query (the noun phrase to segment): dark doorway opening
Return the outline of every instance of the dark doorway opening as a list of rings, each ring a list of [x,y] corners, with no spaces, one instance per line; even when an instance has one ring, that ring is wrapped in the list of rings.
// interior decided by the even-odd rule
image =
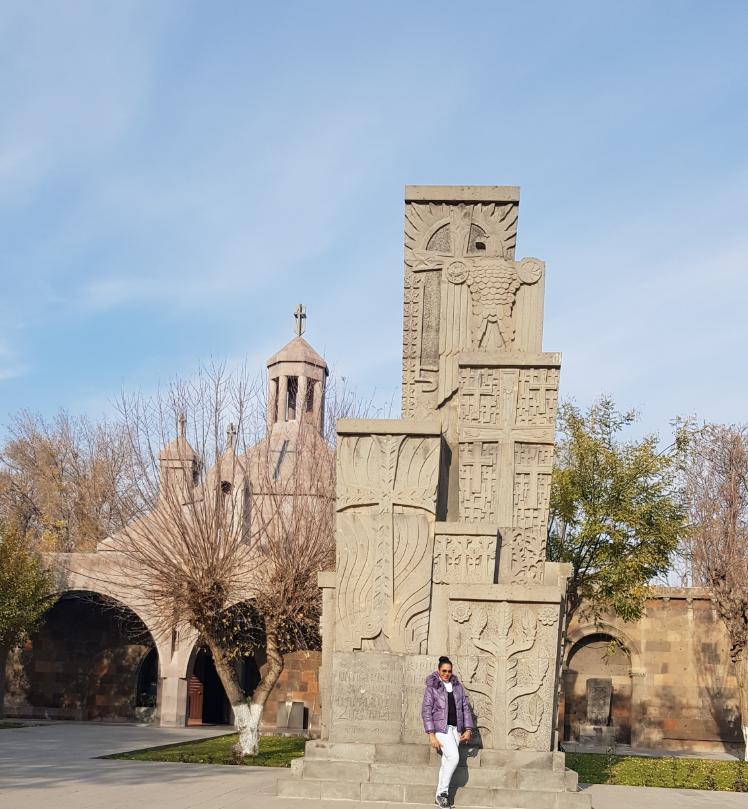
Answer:
[[[188,686],[187,725],[213,724],[231,724],[231,713],[228,699],[215,667],[212,657],[207,649],[200,649],[195,656],[192,675],[189,679]]]
[[[143,708],[155,708],[157,700],[158,656],[155,648],[151,648],[145,656],[140,665],[138,676],[136,698],[136,707]]]

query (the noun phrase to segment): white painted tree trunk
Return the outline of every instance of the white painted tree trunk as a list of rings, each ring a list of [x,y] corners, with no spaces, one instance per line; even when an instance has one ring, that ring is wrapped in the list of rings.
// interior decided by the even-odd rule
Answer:
[[[748,761],[748,656],[742,656],[734,660],[739,693],[739,702],[741,713],[741,726],[744,743],[744,761]]]
[[[259,704],[243,702],[232,705],[235,719],[235,726],[239,734],[239,739],[235,747],[236,751],[242,755],[257,755],[259,750],[259,733],[263,707]]]

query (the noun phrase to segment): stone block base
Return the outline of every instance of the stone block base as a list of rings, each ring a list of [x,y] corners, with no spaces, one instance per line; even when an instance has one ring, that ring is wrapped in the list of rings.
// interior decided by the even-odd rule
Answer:
[[[336,743],[313,741],[307,743],[305,757],[294,762],[290,776],[279,779],[276,794],[287,797],[354,800],[393,803],[433,805],[440,756],[426,744],[393,744]],[[493,750],[462,747],[460,765],[452,778],[451,800],[456,807],[499,807],[515,809],[590,809],[590,796],[577,791],[577,774],[565,768],[564,753]]]
[[[578,732],[578,745],[587,746],[604,747],[606,748],[615,746],[615,727],[611,726],[607,726],[586,724],[580,724]]]

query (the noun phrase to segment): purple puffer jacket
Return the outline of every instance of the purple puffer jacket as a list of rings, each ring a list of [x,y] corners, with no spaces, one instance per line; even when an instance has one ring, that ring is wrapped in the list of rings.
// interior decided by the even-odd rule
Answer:
[[[426,680],[426,686],[421,711],[424,728],[426,733],[445,733],[447,729],[448,709],[448,695],[437,672],[433,672]],[[466,729],[473,729],[474,725],[472,714],[464,688],[453,674],[450,679],[453,686],[457,717],[457,729],[460,734]]]

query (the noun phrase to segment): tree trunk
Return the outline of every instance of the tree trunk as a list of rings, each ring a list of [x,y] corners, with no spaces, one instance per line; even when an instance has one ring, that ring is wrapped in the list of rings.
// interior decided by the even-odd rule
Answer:
[[[204,633],[205,642],[210,650],[216,670],[232,709],[234,716],[234,724],[240,738],[234,749],[242,755],[256,755],[258,750],[259,732],[253,736],[248,730],[251,725],[251,708],[247,703],[245,694],[240,682],[233,662],[228,656],[222,646],[212,637],[208,633]],[[256,725],[259,729],[259,720]]]
[[[4,719],[5,681],[6,683],[5,675],[7,660],[10,651],[4,647],[0,647],[0,719]]]
[[[744,760],[748,762],[748,656],[741,656],[735,660],[736,677],[739,691],[739,704],[741,716],[740,720],[744,744]]]
[[[211,652],[214,664],[234,714],[236,730],[239,734],[239,740],[235,747],[236,752],[243,756],[250,755],[257,755],[259,751],[260,725],[265,704],[278,680],[284,664],[283,657],[280,652],[276,632],[272,626],[266,629],[266,651],[268,667],[248,703],[234,666],[222,647],[215,639],[204,633],[205,641]]]
[[[248,718],[245,733],[240,739],[243,743],[246,736],[246,743],[253,751],[249,754],[256,755],[258,748],[260,723],[265,705],[270,694],[278,681],[284,665],[275,627],[266,625],[266,648],[267,668],[252,696],[248,709]]]

